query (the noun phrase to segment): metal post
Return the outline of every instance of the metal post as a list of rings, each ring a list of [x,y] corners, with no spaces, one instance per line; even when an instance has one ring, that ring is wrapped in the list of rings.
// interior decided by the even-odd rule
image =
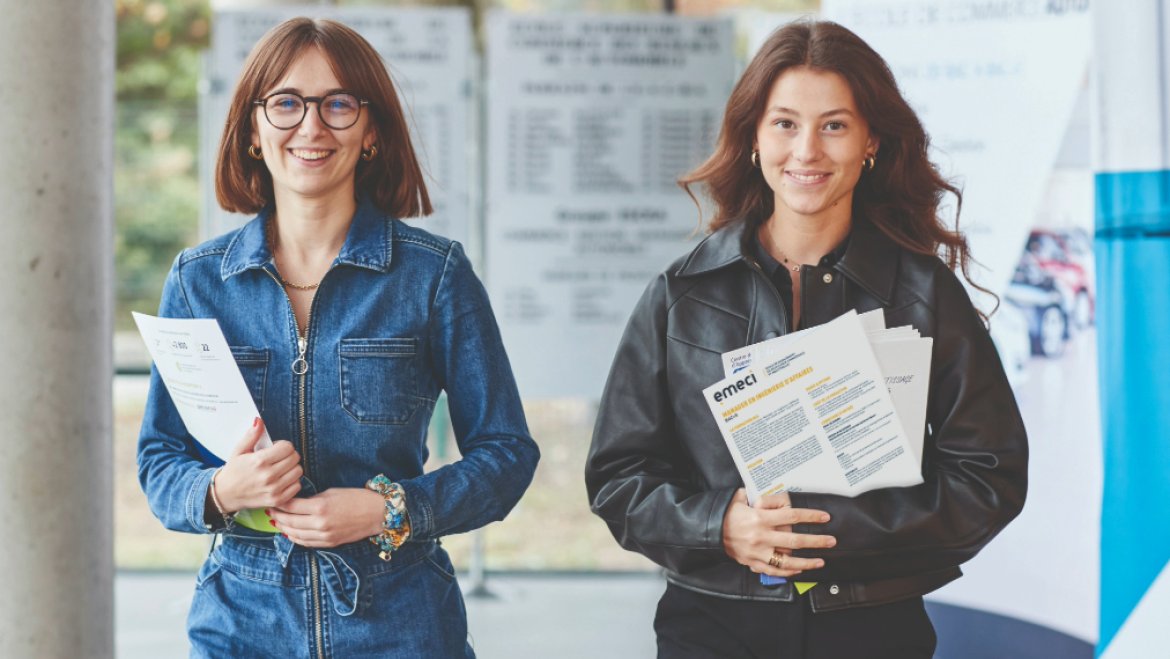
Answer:
[[[469,204],[472,225],[469,229],[469,253],[474,264],[482,268],[487,238],[486,233],[486,205],[482,202],[486,192],[486,167],[478,166],[470,177]],[[477,58],[469,65],[480,74],[472,79],[471,97],[474,101],[473,120],[471,142],[478,158],[470,161],[483,164],[487,146],[487,104],[485,100],[486,86],[483,81],[487,80],[486,69],[486,58]],[[494,599],[498,596],[487,586],[485,529],[481,528],[472,532],[472,548],[469,564],[469,586],[466,592],[467,597],[478,599]]]
[[[485,555],[485,529],[481,528],[472,532],[473,543],[469,569],[469,587],[466,593],[466,597],[480,599],[494,599],[498,596],[491,591],[487,584],[486,564]]]
[[[436,458],[443,463],[447,461],[449,442],[450,424],[446,393],[442,393],[436,403],[430,424],[429,433],[432,440]]]

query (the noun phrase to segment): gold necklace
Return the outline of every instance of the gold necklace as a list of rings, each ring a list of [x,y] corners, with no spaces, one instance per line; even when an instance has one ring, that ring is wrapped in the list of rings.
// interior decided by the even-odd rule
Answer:
[[[777,250],[781,258],[781,262],[793,272],[799,272],[803,266],[801,264],[795,263],[788,259],[784,253]]]
[[[772,238],[771,234],[767,231],[766,223],[761,225],[757,236],[761,244],[768,250],[770,243],[771,249],[778,254],[782,263],[785,267],[793,272],[798,272],[803,268],[801,264],[791,261],[783,251],[773,244]]]
[[[319,288],[320,282],[309,284],[299,284],[286,280],[279,272],[279,267],[276,261],[275,244],[274,240],[275,228],[273,221],[270,218],[267,223],[267,238],[268,246],[272,255],[274,265],[277,271],[277,277],[282,286],[304,291],[311,291]]]
[[[293,288],[298,290],[307,291],[315,290],[319,287],[319,283],[307,284],[299,284],[285,280],[278,272],[278,278],[283,286]]]

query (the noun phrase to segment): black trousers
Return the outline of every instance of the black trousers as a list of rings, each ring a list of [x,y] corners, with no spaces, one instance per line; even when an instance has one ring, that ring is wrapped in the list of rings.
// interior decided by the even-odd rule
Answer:
[[[920,597],[879,606],[854,608],[840,611],[812,613],[807,597],[801,596],[791,603],[735,600],[697,593],[669,583],[659,603],[654,625],[658,638],[658,659],[931,659],[938,639]]]

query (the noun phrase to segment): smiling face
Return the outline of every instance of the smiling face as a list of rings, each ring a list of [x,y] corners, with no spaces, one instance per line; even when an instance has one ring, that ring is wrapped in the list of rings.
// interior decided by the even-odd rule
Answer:
[[[293,197],[317,200],[335,198],[342,200],[353,200],[356,168],[361,151],[375,142],[376,137],[368,116],[368,109],[363,109],[356,123],[345,130],[330,129],[321,120],[316,102],[310,102],[303,121],[295,128],[283,130],[274,127],[266,118],[262,107],[254,106],[252,144],[260,148],[264,156],[264,162],[272,177],[274,192],[278,206],[281,200]],[[283,78],[269,89],[264,90],[264,98],[278,93],[292,92],[305,97],[321,97],[343,90],[328,60],[318,48],[310,48],[294,61]]]
[[[759,165],[765,179],[775,196],[775,216],[779,220],[806,219],[828,222],[850,222],[853,191],[861,175],[864,160],[878,150],[878,139],[870,133],[868,124],[857,108],[850,87],[839,74],[805,67],[796,67],[787,70],[776,79],[769,94],[763,116],[757,128],[755,148],[759,151]]]

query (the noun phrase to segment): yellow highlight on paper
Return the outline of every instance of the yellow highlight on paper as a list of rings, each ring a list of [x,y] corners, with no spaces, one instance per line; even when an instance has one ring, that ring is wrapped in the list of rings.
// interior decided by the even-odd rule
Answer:
[[[812,588],[817,585],[817,582],[794,582],[795,587],[798,593],[798,594],[802,595]]]

